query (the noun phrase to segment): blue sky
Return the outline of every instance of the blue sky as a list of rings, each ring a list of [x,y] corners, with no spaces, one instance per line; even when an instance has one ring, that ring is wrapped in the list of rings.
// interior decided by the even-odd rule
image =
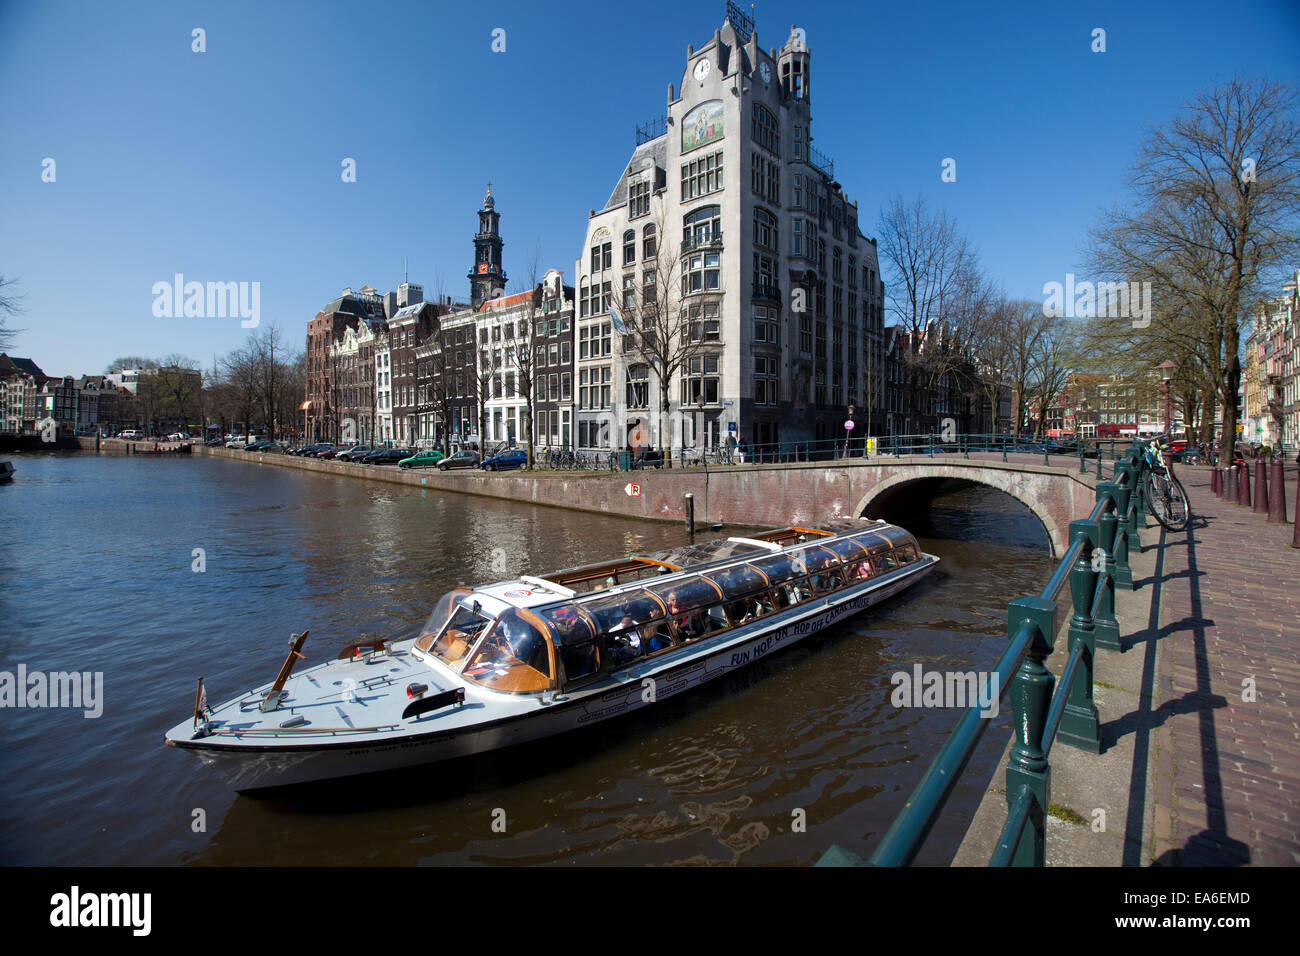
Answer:
[[[300,349],[306,322],[345,286],[395,289],[407,257],[412,281],[464,298],[478,206],[489,178],[498,201],[510,284],[525,280],[533,255],[571,280],[588,209],[602,205],[634,146],[634,125],[664,112],[667,85],[680,83],[687,43],[702,45],[723,20],[724,2],[662,3],[637,15],[591,3],[83,2],[0,0],[0,274],[18,279],[27,310],[13,354],[33,357],[50,375],[97,372],[118,355],[183,353],[207,365],[250,335],[237,318],[156,318],[152,285],[181,272],[187,280],[261,282],[261,326],[275,321]],[[1293,0],[1257,0],[1228,8],[1207,1],[840,4],[766,0],[754,8],[762,46],[781,46],[793,21],[805,30],[812,57],[813,132],[872,236],[880,209],[894,193],[919,195],[953,215],[980,251],[985,268],[1012,294],[1040,298],[1043,283],[1082,273],[1081,243],[1102,208],[1124,198],[1124,179],[1148,126],[1168,121],[1194,94],[1236,74],[1294,81],[1300,74],[1300,5]],[[957,182],[939,181],[945,157],[957,160]],[[341,181],[343,158],[356,159],[357,182]],[[1095,27],[1106,29],[1106,53],[1090,51]],[[191,51],[193,28],[206,30],[206,53]],[[491,51],[495,28],[505,29],[505,53]],[[55,182],[41,182],[45,158],[55,160]]]

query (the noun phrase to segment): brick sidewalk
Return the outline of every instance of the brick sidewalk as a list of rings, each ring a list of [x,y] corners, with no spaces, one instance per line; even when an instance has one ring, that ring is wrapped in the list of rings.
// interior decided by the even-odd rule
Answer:
[[[1208,468],[1182,468],[1178,473],[1190,496],[1192,523],[1187,533],[1168,533],[1153,525],[1142,532],[1144,550],[1166,543],[1153,585],[1160,590],[1160,643],[1155,775],[1155,863],[1169,865],[1300,865],[1300,550],[1290,548],[1293,526],[1266,523],[1265,516],[1219,499],[1210,490]],[[1286,483],[1288,517],[1295,503],[1295,472],[1289,472]],[[1243,680],[1254,679],[1255,701],[1244,701]]]

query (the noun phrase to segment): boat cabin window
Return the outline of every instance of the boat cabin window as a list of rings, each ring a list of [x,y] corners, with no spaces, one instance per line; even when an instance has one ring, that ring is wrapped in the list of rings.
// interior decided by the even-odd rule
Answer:
[[[417,646],[432,653],[446,663],[453,664],[461,661],[492,622],[491,618],[475,608],[472,603],[466,604],[463,599],[472,592],[466,589],[452,592],[443,599],[431,617],[427,629],[437,621],[443,622],[417,641]]]
[[[703,577],[690,577],[670,582],[660,583],[646,588],[663,601],[669,615],[677,614],[696,608],[719,603],[723,595],[716,586]]]
[[[918,558],[917,549],[915,545],[896,546],[894,553],[900,564],[907,564],[915,562]]]
[[[796,568],[791,556],[784,554],[779,554],[771,557],[750,562],[751,565],[763,573],[773,585],[782,583],[805,572]]]
[[[749,564],[719,570],[706,572],[706,577],[714,583],[726,597],[737,598],[765,590],[768,586],[768,579],[760,572]]]
[[[534,693],[551,687],[551,655],[549,643],[538,621],[529,612],[511,608],[502,614],[463,672],[464,676],[493,690],[520,693]]]
[[[866,547],[863,543],[847,538],[842,538],[823,542],[821,547],[834,553],[846,564],[866,556],[868,552]]]
[[[846,580],[849,584],[856,583],[869,579],[872,575],[872,571],[870,559],[864,559],[853,562],[846,567],[844,571]]]
[[[899,565],[896,555],[891,551],[885,551],[877,554],[873,556],[873,561],[878,573],[882,573],[896,569]]]
[[[838,568],[833,567],[813,574],[808,577],[816,594],[822,594],[836,590],[844,585]]]
[[[726,614],[734,626],[741,626],[772,612],[775,608],[770,595],[763,593],[731,602],[726,605]]]
[[[590,679],[599,673],[601,666],[600,654],[594,629],[589,619],[571,604],[539,611],[539,615],[549,627],[555,639],[556,651],[563,677],[564,687],[570,687]]]

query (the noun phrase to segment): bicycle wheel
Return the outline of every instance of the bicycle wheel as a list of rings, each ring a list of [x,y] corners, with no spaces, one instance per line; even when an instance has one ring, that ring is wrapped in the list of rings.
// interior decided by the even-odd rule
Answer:
[[[1185,490],[1176,477],[1171,474],[1161,475],[1154,472],[1147,472],[1145,490],[1152,514],[1162,526],[1171,531],[1182,531],[1188,523],[1189,512]]]

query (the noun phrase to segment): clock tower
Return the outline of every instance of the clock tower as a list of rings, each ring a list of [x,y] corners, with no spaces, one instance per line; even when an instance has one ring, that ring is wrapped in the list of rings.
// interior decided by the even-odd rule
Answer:
[[[499,224],[500,214],[496,212],[489,184],[483,207],[478,213],[479,227],[474,240],[475,262],[468,275],[471,285],[471,306],[476,309],[489,299],[504,294],[506,278],[502,265],[502,252],[503,242],[499,235]]]

